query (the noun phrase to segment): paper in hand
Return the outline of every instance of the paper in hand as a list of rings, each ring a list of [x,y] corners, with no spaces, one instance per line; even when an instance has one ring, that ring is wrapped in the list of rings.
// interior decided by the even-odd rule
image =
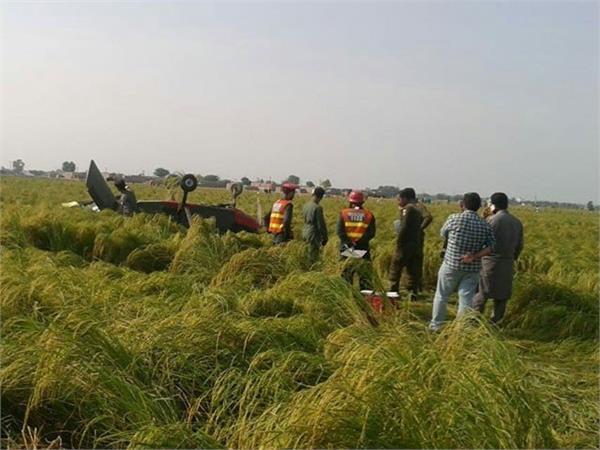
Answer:
[[[352,258],[360,259],[364,257],[364,255],[368,252],[365,250],[359,250],[348,248],[341,253],[341,255],[345,257]]]

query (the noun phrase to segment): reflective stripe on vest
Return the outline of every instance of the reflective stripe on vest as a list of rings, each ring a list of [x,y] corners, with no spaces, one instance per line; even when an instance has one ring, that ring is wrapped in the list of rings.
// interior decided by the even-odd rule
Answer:
[[[284,226],[283,222],[285,210],[292,201],[281,199],[276,201],[273,205],[270,216],[268,232],[272,234],[279,234],[283,232]]]
[[[354,243],[360,240],[365,233],[373,217],[372,213],[364,209],[346,208],[341,213],[344,224],[345,232],[349,239]]]

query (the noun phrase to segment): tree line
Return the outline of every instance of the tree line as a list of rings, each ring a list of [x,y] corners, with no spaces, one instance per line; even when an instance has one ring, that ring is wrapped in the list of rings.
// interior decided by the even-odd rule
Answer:
[[[521,203],[531,206],[546,208],[554,208],[581,209],[582,205],[570,202],[542,201],[525,201]],[[222,179],[217,175],[213,174],[204,175],[196,175],[199,185],[209,187],[224,187],[233,181],[226,179]],[[366,189],[367,194],[372,197],[391,198],[396,197],[400,190],[397,186],[382,185],[373,189]],[[462,199],[462,195],[451,195],[440,193],[431,195],[427,193],[418,194],[422,199],[451,202],[457,202]],[[10,173],[17,174],[23,174],[25,167],[25,162],[21,159],[12,161],[12,170],[2,167],[1,173],[6,174]],[[178,176],[166,168],[160,167],[154,170],[153,175],[162,179],[172,176]],[[74,161],[64,161],[61,167],[61,171],[75,173],[77,167]],[[291,174],[280,183],[289,182],[298,185],[302,184],[299,176]],[[330,189],[333,185],[329,179],[319,181],[318,185],[326,189]],[[593,211],[600,208],[594,204],[593,201],[588,201],[585,207],[588,211]],[[249,178],[244,176],[240,179],[240,183],[244,186],[249,186],[253,183]],[[317,186],[313,181],[308,180],[304,183],[308,188],[313,188]],[[31,170],[31,175],[42,175],[45,171]],[[510,199],[511,204],[519,204],[519,202],[515,197]],[[258,179],[257,182],[264,183],[264,179]]]

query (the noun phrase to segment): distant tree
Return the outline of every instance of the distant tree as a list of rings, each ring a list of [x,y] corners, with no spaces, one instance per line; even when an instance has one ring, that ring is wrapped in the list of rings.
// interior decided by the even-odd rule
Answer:
[[[217,182],[220,180],[219,176],[215,175],[207,175],[203,177],[202,176],[203,181],[210,182]]]
[[[286,182],[287,182],[298,185],[300,184],[300,179],[298,176],[294,175],[289,175],[285,181]]]
[[[397,196],[400,192],[398,188],[394,186],[379,186],[376,191],[378,196],[389,198]]]
[[[156,177],[163,178],[169,175],[170,173],[170,171],[164,168],[160,167],[154,170],[154,174]]]
[[[326,189],[330,188],[332,185],[330,180],[328,179],[325,180],[320,182],[322,183],[320,183],[321,187],[322,187]]]
[[[76,164],[72,161],[64,161],[62,164],[62,171],[65,172],[75,172],[76,168]]]
[[[251,183],[250,179],[246,177],[242,177],[241,180],[241,184],[244,186],[250,186],[251,184]]]
[[[24,169],[25,165],[24,161],[20,160],[22,159],[18,159],[12,162],[12,164],[13,170],[17,173],[22,173]]]
[[[595,208],[594,207],[593,201],[589,201],[586,206],[589,211],[594,211]]]
[[[307,181],[306,184],[307,187],[315,187],[315,184],[311,181]]]

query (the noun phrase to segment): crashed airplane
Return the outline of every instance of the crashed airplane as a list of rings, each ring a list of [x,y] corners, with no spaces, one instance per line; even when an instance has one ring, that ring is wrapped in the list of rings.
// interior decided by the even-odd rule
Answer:
[[[244,231],[255,233],[259,232],[260,226],[255,219],[235,207],[235,201],[242,191],[241,186],[237,185],[232,191],[234,201],[230,204],[204,205],[187,203],[187,197],[189,193],[195,190],[198,184],[196,177],[190,173],[181,177],[180,186],[184,192],[182,202],[157,200],[142,200],[137,202],[136,212],[151,214],[166,214],[173,218],[176,222],[188,227],[194,215],[204,218],[214,218],[219,232],[223,233],[227,231],[237,232]],[[117,210],[118,204],[117,199],[93,160],[91,160],[85,183],[89,193],[98,210],[110,209]]]

